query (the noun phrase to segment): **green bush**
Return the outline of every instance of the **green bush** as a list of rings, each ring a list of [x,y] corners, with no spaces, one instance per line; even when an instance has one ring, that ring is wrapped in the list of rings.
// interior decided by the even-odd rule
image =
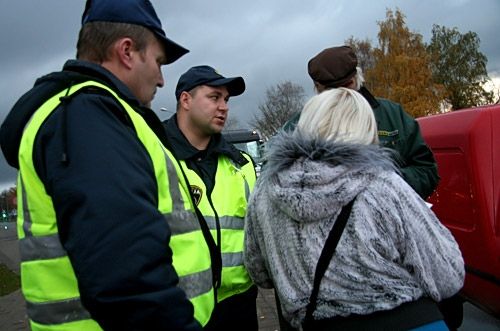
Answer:
[[[0,263],[0,296],[3,296],[13,292],[20,288],[20,277],[9,269],[4,265]]]

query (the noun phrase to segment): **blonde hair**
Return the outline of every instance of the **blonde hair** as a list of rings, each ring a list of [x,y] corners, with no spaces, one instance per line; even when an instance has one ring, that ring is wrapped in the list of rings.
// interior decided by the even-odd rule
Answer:
[[[335,88],[323,92],[311,98],[305,105],[301,113],[297,128],[301,133],[314,138],[321,138],[327,140],[333,140],[370,145],[378,143],[376,122],[371,107],[361,94],[351,89],[345,88]]]

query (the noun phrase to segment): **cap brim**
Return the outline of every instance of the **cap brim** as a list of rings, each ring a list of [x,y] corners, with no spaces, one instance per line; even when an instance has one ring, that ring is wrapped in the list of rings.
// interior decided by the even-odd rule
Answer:
[[[212,81],[208,83],[203,84],[205,85],[212,86],[226,86],[230,96],[236,96],[240,95],[244,92],[246,87],[245,84],[244,79],[241,77],[235,77],[231,78],[223,78]]]
[[[156,34],[161,40],[163,43],[165,49],[166,57],[167,60],[166,63],[167,64],[173,63],[181,57],[189,52],[189,50],[162,35]]]

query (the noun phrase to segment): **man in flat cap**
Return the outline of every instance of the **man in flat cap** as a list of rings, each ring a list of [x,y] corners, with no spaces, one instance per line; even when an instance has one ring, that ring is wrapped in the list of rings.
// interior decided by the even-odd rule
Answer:
[[[439,179],[436,163],[432,152],[425,143],[421,135],[418,122],[406,113],[400,105],[389,100],[375,97],[363,86],[364,80],[361,68],[357,66],[358,62],[355,54],[351,47],[347,46],[326,48],[308,62],[308,72],[314,83],[315,88],[318,93],[331,88],[345,87],[353,89],[362,94],[372,107],[377,123],[379,140],[382,145],[396,151],[395,157],[401,171],[402,176],[409,185],[424,199],[428,198],[437,186]],[[294,118],[290,119],[284,126],[284,130],[293,130],[301,114],[297,114]]]
[[[157,88],[164,86],[161,66],[175,61],[189,51],[167,38],[151,2],[144,0],[93,0],[87,2],[77,45],[77,60],[67,60],[62,70],[39,78],[32,89],[16,103],[0,128],[0,144],[7,162],[18,170],[18,229],[21,256],[22,290],[27,303],[28,319],[32,330],[201,330],[201,324],[194,318],[210,316],[214,303],[210,254],[189,196],[188,187],[173,156],[163,145],[165,135],[160,121],[149,107]]]
[[[181,76],[176,87],[177,111],[171,118],[164,122],[169,143],[186,174],[197,208],[204,217],[217,245],[216,252],[221,258],[221,270],[213,266],[216,271],[217,303],[209,323],[205,326],[205,330],[241,330],[258,331],[256,306],[257,288],[252,282],[243,263],[244,229],[244,221],[248,198],[256,179],[254,164],[249,155],[239,150],[225,140],[221,134],[229,114],[228,98],[244,93],[245,85],[242,77],[224,77],[213,68],[204,64],[191,68]]]

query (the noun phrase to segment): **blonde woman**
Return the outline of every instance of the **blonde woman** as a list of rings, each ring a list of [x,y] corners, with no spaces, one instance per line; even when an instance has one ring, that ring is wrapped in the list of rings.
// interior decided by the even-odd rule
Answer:
[[[434,303],[455,294],[462,287],[464,278],[464,263],[456,241],[419,196],[398,174],[387,149],[378,146],[376,123],[370,106],[360,94],[352,89],[340,88],[325,91],[313,97],[304,107],[296,130],[292,133],[283,132],[274,139],[268,151],[267,163],[250,199],[247,215],[244,259],[248,272],[257,285],[266,288],[274,288],[280,300],[284,318],[295,328],[301,328],[312,291],[316,266],[326,240],[342,208],[351,201],[354,202],[336,249],[320,282],[316,308],[313,313],[315,330],[328,330],[336,327],[343,330],[356,329],[447,329]]]

